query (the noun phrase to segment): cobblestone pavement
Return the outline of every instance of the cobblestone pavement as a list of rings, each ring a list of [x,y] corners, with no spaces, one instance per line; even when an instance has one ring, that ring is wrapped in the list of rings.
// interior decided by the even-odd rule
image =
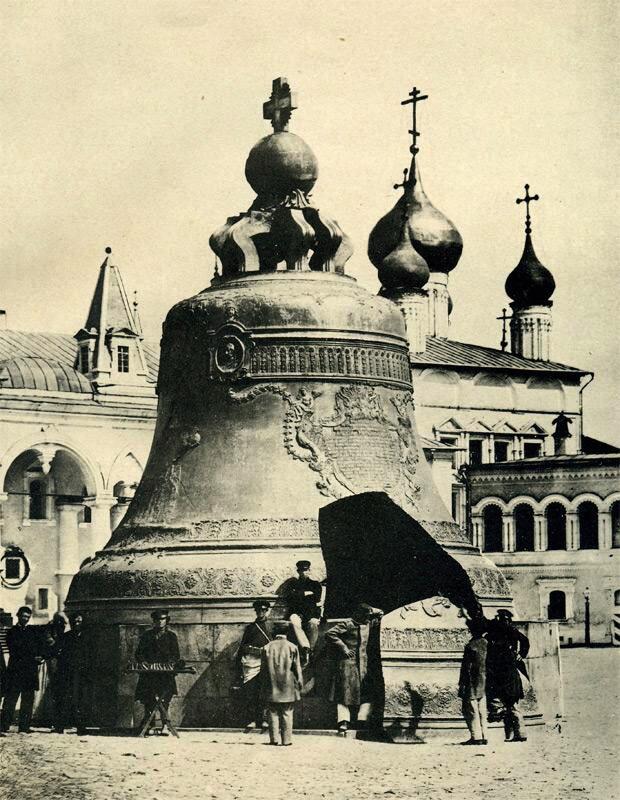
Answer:
[[[0,800],[182,800],[205,799],[284,800],[289,798],[359,800],[398,798],[488,800],[569,800],[573,798],[603,800],[620,796],[616,757],[619,729],[618,716],[620,651],[582,648],[563,652],[566,689],[566,717],[561,730],[530,729],[527,744],[504,744],[500,730],[492,730],[488,747],[461,747],[455,744],[387,745],[318,735],[297,735],[291,748],[264,747],[265,737],[238,733],[183,733],[180,740],[155,736],[140,740],[127,737],[51,735],[44,731],[30,736],[12,734],[0,741]]]

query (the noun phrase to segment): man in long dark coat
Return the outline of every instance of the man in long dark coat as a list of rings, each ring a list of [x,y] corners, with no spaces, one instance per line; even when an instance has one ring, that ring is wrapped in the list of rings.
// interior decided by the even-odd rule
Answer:
[[[248,731],[258,727],[264,728],[267,724],[264,718],[264,706],[260,694],[260,674],[262,650],[273,638],[273,632],[271,624],[267,619],[271,604],[266,600],[258,600],[253,603],[256,619],[246,627],[237,653],[236,664],[241,684],[246,713],[245,726]]]
[[[361,603],[355,611],[352,617],[335,624],[326,632],[325,639],[331,649],[334,662],[334,672],[328,699],[337,702],[338,732],[345,734],[351,721],[351,710],[357,711],[357,723],[363,725],[368,725],[375,705],[380,698],[382,688],[381,684],[382,678],[377,623],[383,612]]]
[[[55,727],[55,732],[62,733],[67,725],[75,724],[79,736],[85,735],[90,702],[95,656],[92,640],[84,625],[83,614],[76,612],[70,615],[70,630],[62,635],[58,656],[58,687],[62,700]]]
[[[496,618],[488,623],[487,638],[488,642],[487,655],[487,696],[490,712],[490,720],[503,718],[506,741],[522,742],[527,740],[523,728],[523,718],[518,708],[518,703],[524,696],[521,674],[527,677],[524,661],[529,651],[529,639],[512,624],[512,612],[506,609],[500,609],[497,613]]]
[[[169,615],[168,610],[159,610],[152,612],[153,627],[142,634],[135,655],[135,661],[153,664],[159,663],[174,664],[180,661],[180,654],[177,636],[174,632],[168,629]],[[177,686],[174,674],[158,673],[151,674],[147,673],[140,674],[136,688],[135,698],[144,705],[145,721],[155,705],[158,697],[167,710],[172,697],[177,694]]]
[[[8,631],[6,640],[9,653],[9,661],[5,675],[6,687],[1,718],[2,731],[8,731],[12,723],[17,701],[21,696],[18,728],[21,733],[32,733],[30,726],[34,702],[35,691],[39,689],[39,680],[38,669],[43,660],[40,651],[40,643],[36,629],[27,626],[33,613],[30,608],[23,606],[17,612],[17,623]]]

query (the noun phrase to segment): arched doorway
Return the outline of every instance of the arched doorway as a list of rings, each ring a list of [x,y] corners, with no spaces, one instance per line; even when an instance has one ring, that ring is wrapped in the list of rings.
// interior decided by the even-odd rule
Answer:
[[[549,503],[546,509],[545,514],[547,525],[547,550],[567,550],[566,531],[566,508],[559,502]]]
[[[90,547],[90,532],[87,525],[80,527],[84,511],[84,496],[96,493],[96,481],[85,460],[71,450],[48,442],[43,442],[27,448],[13,458],[6,470],[2,487],[8,498],[3,504],[3,538],[20,549],[33,567],[23,588],[26,604],[32,606],[34,622],[44,622],[63,606],[69,584],[84,557],[92,554]]]
[[[549,620],[562,620],[566,619],[566,596],[564,591],[558,590],[554,590],[549,593],[548,616],[547,614]]]
[[[502,552],[502,511],[500,507],[494,504],[485,506],[483,513],[483,552]]]
[[[591,501],[585,501],[578,506],[579,542],[580,549],[598,549],[598,507]]]
[[[515,550],[519,552],[529,551],[533,551],[534,547],[534,514],[532,506],[526,503],[521,503],[515,507],[513,514],[514,525],[515,529]]]

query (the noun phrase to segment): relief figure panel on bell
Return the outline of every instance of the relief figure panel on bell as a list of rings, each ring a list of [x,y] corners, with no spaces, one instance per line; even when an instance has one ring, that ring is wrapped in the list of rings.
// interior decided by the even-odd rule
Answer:
[[[316,474],[315,486],[323,497],[335,499],[370,490],[385,491],[404,507],[429,517],[434,503],[443,513],[439,518],[448,520],[449,516],[435,492],[425,460],[422,456],[413,419],[413,397],[411,392],[395,392],[377,387],[356,385],[326,385],[322,387],[276,384],[261,384],[241,390],[230,389],[229,394],[233,402],[240,404],[252,403],[268,394],[283,399],[283,443],[288,454],[296,461],[304,463]],[[425,483],[429,491],[421,492]]]

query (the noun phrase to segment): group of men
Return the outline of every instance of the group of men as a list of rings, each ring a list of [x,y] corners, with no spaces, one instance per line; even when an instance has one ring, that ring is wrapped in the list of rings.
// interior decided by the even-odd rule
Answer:
[[[272,604],[261,598],[253,603],[256,619],[246,627],[237,652],[235,685],[242,699],[246,717],[246,729],[268,729],[272,745],[291,746],[294,704],[322,673],[327,676],[319,693],[336,704],[338,733],[345,734],[353,721],[359,730],[382,726],[373,712],[380,708],[383,686],[378,623],[383,611],[360,603],[350,618],[337,622],[326,631],[321,652],[317,652],[321,614],[322,585],[309,577],[310,561],[297,561],[297,577],[286,582],[283,588],[284,618],[273,623],[268,618]],[[33,612],[24,606],[17,611],[17,623],[7,632],[8,666],[4,667],[0,648],[1,687],[4,698],[0,720],[1,736],[11,728],[17,701],[21,696],[18,731],[30,734],[34,696],[39,687],[39,665],[46,661],[52,705],[53,732],[63,733],[67,726],[76,725],[78,735],[85,734],[85,714],[92,677],[94,652],[85,633],[81,613],[70,615],[71,631],[64,632],[65,619],[58,613],[44,629],[28,625]],[[522,675],[527,675],[524,664],[529,648],[528,640],[512,623],[512,612],[502,608],[490,622],[482,614],[466,621],[472,637],[465,647],[459,681],[462,710],[471,738],[463,744],[483,745],[487,743],[487,721],[503,720],[507,741],[526,741],[518,702],[524,697]],[[153,627],[141,635],[135,654],[135,663],[145,665],[182,665],[176,634],[168,628],[169,612],[163,609],[152,612]],[[145,721],[158,703],[166,711],[177,690],[174,672],[145,669],[139,676],[135,698],[144,705]],[[303,669],[312,663],[314,675],[304,686]]]
[[[25,734],[32,733],[31,723],[35,694],[40,687],[40,664],[47,663],[47,682],[51,698],[51,713],[54,733],[63,733],[68,726],[75,726],[79,735],[85,734],[85,720],[84,716],[92,675],[91,662],[93,655],[83,629],[83,616],[78,613],[70,615],[70,630],[65,632],[65,618],[60,614],[55,614],[51,622],[43,628],[29,625],[33,611],[25,605],[17,610],[17,623],[7,631],[6,641],[9,657],[7,666],[0,650],[0,690],[3,697],[2,710],[0,716],[0,735],[4,736],[11,728],[18,700],[20,705],[18,721],[18,732]]]

